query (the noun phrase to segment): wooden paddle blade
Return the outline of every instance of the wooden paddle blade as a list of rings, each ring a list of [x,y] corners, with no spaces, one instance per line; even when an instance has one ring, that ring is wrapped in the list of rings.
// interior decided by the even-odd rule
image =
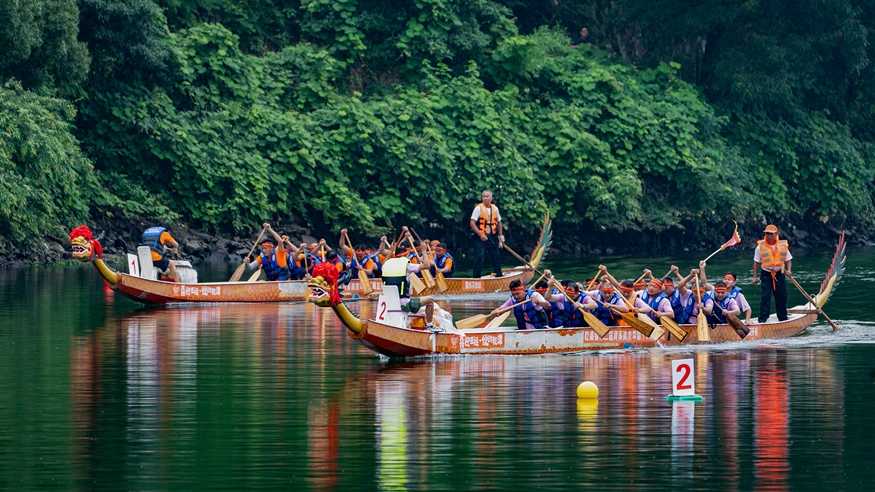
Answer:
[[[496,328],[502,325],[506,319],[511,315],[511,311],[506,311],[506,312],[494,318],[487,323],[484,327],[484,329],[491,329]]]
[[[621,312],[620,314],[623,320],[630,326],[638,331],[646,337],[650,337],[654,330],[653,326],[638,319],[632,313],[626,312]]]
[[[741,339],[743,339],[749,334],[750,330],[747,326],[738,319],[735,315],[727,313],[726,318],[729,325],[731,326]]]
[[[659,327],[658,323],[654,320],[648,315],[643,313],[638,313],[637,318],[641,321],[655,328]]]
[[[442,271],[437,272],[436,280],[438,288],[438,292],[442,293],[447,291],[449,287],[446,279]]]
[[[426,286],[430,288],[434,287],[436,284],[435,280],[431,273],[429,269],[422,269],[421,271],[422,277]]]
[[[412,274],[408,276],[410,281],[412,292],[417,295],[422,292],[426,289],[426,287],[422,280],[416,274]]]
[[[581,312],[586,323],[602,338],[609,332],[609,327],[606,325],[592,313],[581,308]]]
[[[246,265],[245,260],[237,267],[229,279],[229,282],[235,282],[240,281],[245,271]]]
[[[262,268],[258,268],[248,279],[247,282],[254,282],[258,281],[260,277],[262,272]]]
[[[361,292],[365,295],[367,295],[374,291],[367,274],[364,270],[360,269],[358,271],[358,277],[360,282],[361,288]]]
[[[698,341],[703,342],[710,342],[710,328],[707,321],[706,315],[700,310],[697,317],[697,337]]]
[[[663,327],[667,329],[672,336],[676,337],[679,341],[683,342],[686,338],[688,334],[685,330],[678,325],[673,319],[667,316],[661,316],[660,319]]]
[[[482,314],[478,314],[455,322],[455,326],[460,329],[466,329],[475,328],[480,326],[488,320],[488,315]]]

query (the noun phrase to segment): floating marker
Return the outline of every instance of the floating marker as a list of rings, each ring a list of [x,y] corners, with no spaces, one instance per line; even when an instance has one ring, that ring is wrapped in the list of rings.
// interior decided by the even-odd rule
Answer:
[[[576,390],[576,394],[578,399],[597,399],[599,394],[599,390],[596,384],[590,381],[585,381],[580,383]]]
[[[695,394],[694,358],[686,359],[673,360],[671,365],[672,369],[672,394],[666,396],[666,400],[680,400],[699,401],[704,400],[702,396]]]

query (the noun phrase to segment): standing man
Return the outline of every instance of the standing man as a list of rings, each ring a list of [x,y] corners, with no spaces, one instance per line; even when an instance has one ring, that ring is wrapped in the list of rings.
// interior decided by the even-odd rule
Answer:
[[[481,276],[484,260],[488,257],[492,270],[496,277],[502,277],[499,255],[499,251],[504,245],[503,226],[498,208],[491,203],[493,198],[491,190],[483,190],[481,201],[474,209],[470,217],[469,226],[479,240],[476,247],[473,277],[477,278]]]
[[[769,224],[764,231],[764,238],[758,241],[754,256],[752,283],[761,282],[761,299],[758,320],[761,323],[767,322],[770,312],[771,299],[774,294],[776,309],[778,320],[783,321],[787,319],[787,292],[785,278],[785,273],[792,273],[792,258],[787,240],[779,240],[777,225]]]

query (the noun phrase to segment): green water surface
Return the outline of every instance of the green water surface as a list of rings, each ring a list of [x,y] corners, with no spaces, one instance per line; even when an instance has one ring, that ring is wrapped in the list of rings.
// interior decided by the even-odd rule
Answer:
[[[835,335],[821,322],[797,339],[683,348],[568,355],[465,357],[388,364],[349,338],[331,313],[303,303],[180,307],[144,309],[106,289],[89,265],[71,265],[0,271],[0,488],[7,490],[163,490],[320,489],[369,490],[644,490],[692,489],[747,490],[871,490],[875,481],[875,313],[871,306],[875,284],[875,250],[850,250],[847,273],[826,309],[843,327]],[[705,401],[668,403],[671,359],[690,357],[696,361],[696,390]],[[688,269],[693,258],[616,258],[605,261],[620,276],[636,276],[645,265],[661,274],[672,261]],[[799,252],[795,264],[798,279],[814,292],[831,255]],[[734,269],[749,277],[750,259],[746,252],[717,257],[710,276]],[[599,260],[549,264],[561,277],[591,277]],[[501,298],[450,302],[458,317],[494,307]],[[577,402],[574,389],[583,380],[595,381],[602,391],[598,402]],[[755,306],[758,295],[749,284],[742,283]],[[222,277],[226,272],[207,271],[202,276]],[[794,292],[790,304],[803,302]]]

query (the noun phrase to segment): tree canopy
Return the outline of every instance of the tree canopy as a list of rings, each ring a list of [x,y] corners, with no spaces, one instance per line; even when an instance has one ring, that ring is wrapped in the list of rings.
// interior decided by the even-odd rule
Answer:
[[[96,216],[179,222],[216,233],[246,232],[265,220],[292,221],[323,232],[349,227],[374,236],[403,223],[423,223],[446,234],[463,233],[465,216],[482,188],[493,188],[510,224],[520,229],[534,229],[544,211],[551,211],[561,232],[618,235],[638,230],[680,238],[735,220],[756,225],[768,220],[801,225],[839,223],[869,231],[873,215],[875,71],[870,36],[875,2],[850,0],[722,2],[643,1],[423,0],[401,3],[382,0],[192,0],[43,0],[26,2],[0,0],[0,47],[5,54],[0,65],[0,151],[0,233],[17,241]]]

